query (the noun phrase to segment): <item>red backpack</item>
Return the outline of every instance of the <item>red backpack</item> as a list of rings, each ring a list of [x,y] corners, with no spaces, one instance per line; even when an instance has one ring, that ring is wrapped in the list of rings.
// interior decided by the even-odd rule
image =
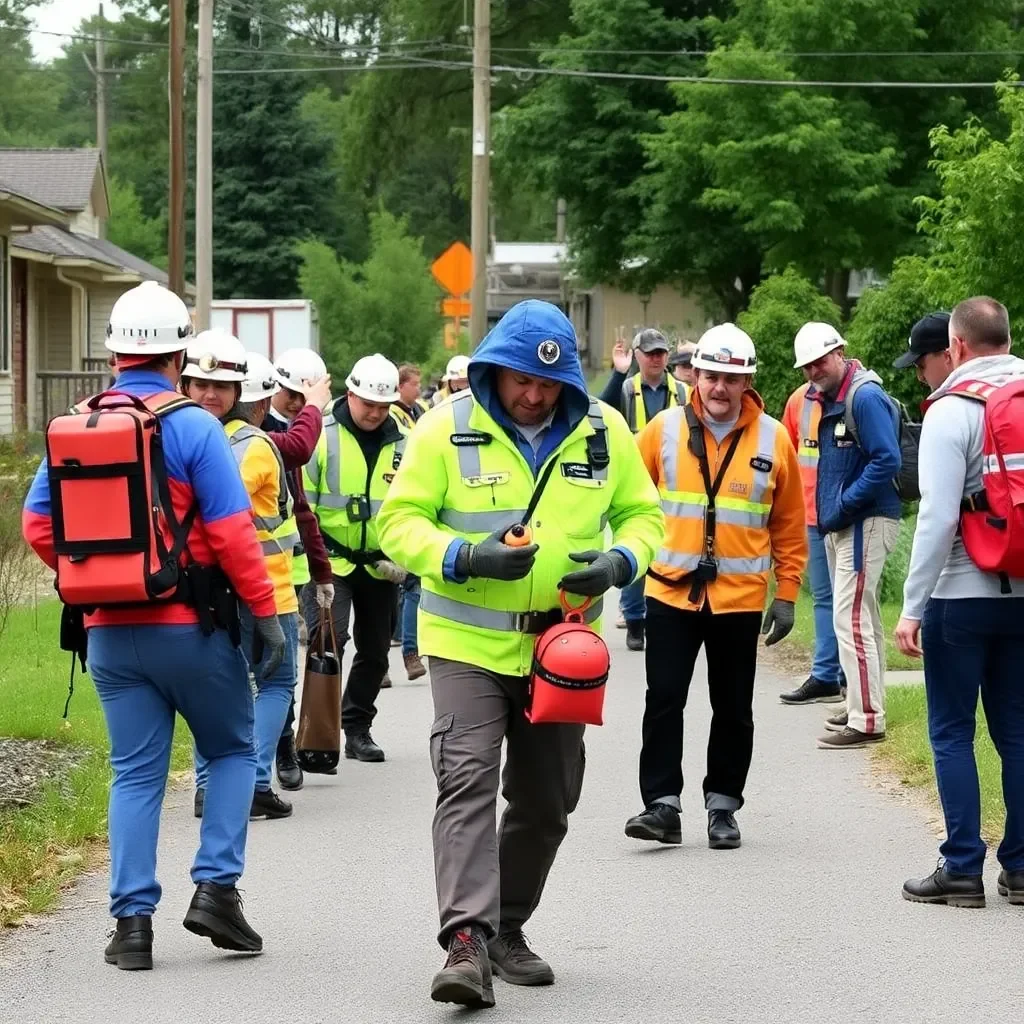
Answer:
[[[1015,379],[1001,386],[979,381],[964,381],[948,393],[984,403],[982,490],[963,499],[960,528],[965,548],[972,561],[982,570],[1000,576],[1002,593],[1011,593],[1009,578],[1024,578],[1024,379]]]
[[[63,603],[85,609],[176,599],[183,579],[180,562],[198,507],[194,504],[180,524],[175,518],[163,453],[160,424],[163,417],[194,403],[176,392],[166,391],[142,398],[111,389],[52,419],[46,429],[46,448],[57,570],[56,587]]]

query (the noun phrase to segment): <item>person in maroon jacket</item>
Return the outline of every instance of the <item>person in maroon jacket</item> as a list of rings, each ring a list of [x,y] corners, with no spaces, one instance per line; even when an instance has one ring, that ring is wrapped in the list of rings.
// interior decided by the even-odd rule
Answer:
[[[261,425],[262,430],[272,434],[287,472],[301,546],[308,560],[311,581],[316,587],[318,605],[329,608],[333,600],[333,586],[330,562],[316,519],[305,497],[301,477],[302,469],[312,456],[322,430],[322,408],[331,401],[330,378],[328,374],[317,380],[302,383],[303,391],[296,391],[299,382],[290,382],[288,391],[294,409],[296,394],[302,398],[302,406],[290,421],[283,419],[280,413],[268,415]],[[293,728],[295,715],[293,698],[276,751],[276,770],[281,787],[292,792],[303,787],[303,772],[297,758]]]

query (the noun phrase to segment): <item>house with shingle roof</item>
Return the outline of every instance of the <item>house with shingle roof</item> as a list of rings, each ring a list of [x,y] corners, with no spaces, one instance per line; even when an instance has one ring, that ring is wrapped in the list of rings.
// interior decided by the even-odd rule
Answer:
[[[104,238],[109,211],[106,171],[99,150],[88,148],[29,149],[0,147],[0,434],[16,429],[41,429],[51,416],[107,384],[106,326],[113,303],[125,291],[146,279],[167,284],[167,273]]]

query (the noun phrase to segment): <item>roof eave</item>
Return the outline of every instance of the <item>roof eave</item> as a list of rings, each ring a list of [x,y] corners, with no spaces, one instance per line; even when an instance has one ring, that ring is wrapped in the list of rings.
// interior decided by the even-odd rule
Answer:
[[[52,225],[64,227],[70,223],[70,216],[65,212],[32,199],[19,193],[0,188],[0,203],[6,203],[16,211],[29,218],[23,222],[29,226],[46,225]]]

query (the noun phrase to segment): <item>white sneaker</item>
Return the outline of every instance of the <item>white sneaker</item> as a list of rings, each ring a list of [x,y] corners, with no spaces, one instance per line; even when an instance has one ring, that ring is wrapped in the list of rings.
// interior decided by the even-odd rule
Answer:
[[[616,628],[621,629],[626,629],[626,621],[622,612],[620,611],[617,618],[616,623]]]

